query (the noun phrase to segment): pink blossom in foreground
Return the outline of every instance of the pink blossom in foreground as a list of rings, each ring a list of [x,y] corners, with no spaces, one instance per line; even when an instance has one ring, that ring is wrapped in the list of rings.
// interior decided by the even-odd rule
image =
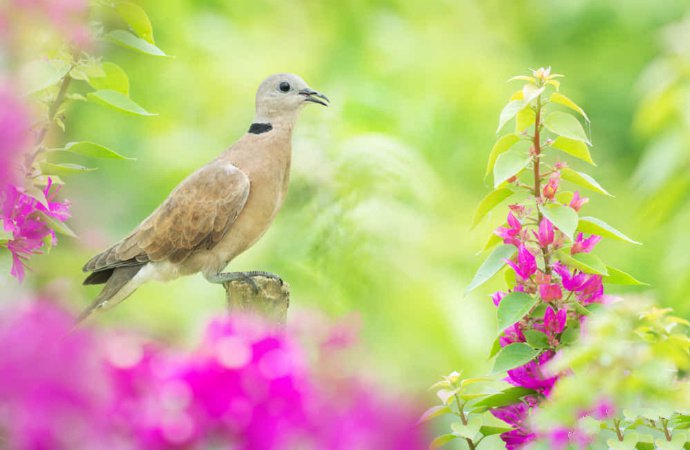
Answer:
[[[18,170],[22,162],[21,157],[29,144],[31,118],[26,107],[7,87],[0,88],[0,192],[4,191],[9,184],[18,182],[20,178]]]
[[[602,237],[596,235],[592,235],[585,239],[583,233],[579,233],[576,237],[575,241],[571,249],[571,254],[583,253],[587,253],[591,252],[598,242],[601,241]]]
[[[518,277],[523,280],[529,279],[537,270],[536,258],[534,256],[524,245],[520,245],[518,248],[517,262],[510,260],[506,260],[507,264],[512,267]]]
[[[572,208],[577,212],[579,212],[582,207],[587,203],[589,202],[589,198],[580,197],[579,192],[575,191],[572,199],[569,205]]]
[[[182,352],[142,342],[132,334],[100,334],[71,330],[74,318],[49,302],[24,302],[21,306],[0,310],[0,422],[4,448],[11,450],[87,450],[105,448],[135,450],[201,450],[209,448],[247,450],[355,449],[422,450],[421,430],[415,426],[416,412],[398,399],[392,401],[355,377],[339,373],[335,377],[316,372],[308,363],[311,357],[291,335],[270,328],[253,318],[239,317],[216,320],[209,325],[199,345],[192,352]],[[332,346],[328,358],[339,358]]]
[[[491,298],[495,306],[499,306],[499,305],[501,301],[507,294],[507,293],[502,291],[498,291],[493,294]]]
[[[563,263],[559,262],[555,262],[552,266],[554,270],[561,278],[562,284],[565,289],[569,291],[577,291],[581,289],[586,280],[586,275],[582,273],[572,274],[567,267]]]
[[[40,252],[47,238],[53,246],[56,242],[56,235],[54,230],[47,225],[46,217],[62,223],[69,218],[69,202],[60,202],[55,200],[59,187],[51,191],[52,183],[50,179],[44,190],[45,204],[27,194],[22,189],[10,184],[0,196],[0,217],[4,232],[12,234],[12,238],[7,242],[7,247],[11,252],[13,260],[11,274],[19,280],[23,281],[25,261],[32,255]]]
[[[493,232],[497,235],[502,238],[504,243],[513,245],[518,246],[520,245],[520,233],[522,229],[522,226],[520,222],[511,212],[508,215],[507,219],[508,227],[499,227]]]
[[[502,347],[513,343],[520,342],[525,342],[525,338],[522,332],[522,327],[519,323],[515,323],[509,327],[504,330],[504,334],[499,338],[499,342]]]

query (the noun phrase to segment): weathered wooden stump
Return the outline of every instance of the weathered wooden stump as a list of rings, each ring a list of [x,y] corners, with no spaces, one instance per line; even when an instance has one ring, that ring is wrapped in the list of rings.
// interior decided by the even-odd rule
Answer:
[[[276,279],[260,276],[252,277],[258,288],[258,292],[256,292],[251,284],[241,280],[235,280],[224,284],[226,291],[226,298],[231,313],[242,312],[257,314],[265,319],[270,323],[280,326],[285,326],[287,319],[287,312],[289,305],[289,285]]]

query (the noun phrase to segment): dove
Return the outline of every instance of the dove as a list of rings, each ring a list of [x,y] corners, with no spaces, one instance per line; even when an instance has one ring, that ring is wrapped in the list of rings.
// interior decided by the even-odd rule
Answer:
[[[222,272],[231,261],[258,241],[268,229],[283,205],[288,189],[291,160],[291,139],[294,126],[303,107],[310,103],[328,106],[329,100],[325,95],[312,89],[297,75],[284,73],[270,76],[261,83],[256,94],[255,116],[246,134],[212,161],[194,172],[173,189],[165,201],[127,236],[106,250],[90,259],[83,267],[84,272],[91,272],[84,281],[85,285],[106,284],[93,302],[77,319],[77,324],[95,311],[111,307],[126,299],[142,284],[152,280],[167,282],[182,276],[200,273],[210,282],[220,284],[240,279],[256,287],[252,278],[260,275],[281,280],[277,275],[261,271],[239,272]]]

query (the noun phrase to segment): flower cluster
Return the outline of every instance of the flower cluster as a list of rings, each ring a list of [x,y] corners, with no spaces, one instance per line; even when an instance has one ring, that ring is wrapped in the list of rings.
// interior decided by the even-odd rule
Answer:
[[[21,281],[24,277],[24,268],[26,259],[33,254],[41,253],[41,249],[46,245],[55,245],[57,241],[55,229],[56,224],[62,223],[70,217],[68,201],[60,202],[55,199],[60,187],[51,190],[53,183],[49,176],[47,186],[36,196],[29,195],[23,189],[11,184],[6,188],[4,193],[0,196],[0,218],[4,232],[12,235],[5,244],[7,248],[11,253],[13,261],[11,274]]]
[[[353,377],[324,378],[315,374],[308,364],[307,352],[290,334],[275,331],[253,318],[219,319],[210,324],[199,346],[188,354],[146,343],[128,334],[97,334],[83,330],[70,331],[74,320],[71,316],[48,301],[22,302],[21,307],[5,308],[0,315],[0,395],[3,399],[0,418],[4,447],[12,450],[45,448],[64,449],[120,448],[153,450],[218,448],[251,449],[421,449],[419,431],[405,405],[385,399]]]

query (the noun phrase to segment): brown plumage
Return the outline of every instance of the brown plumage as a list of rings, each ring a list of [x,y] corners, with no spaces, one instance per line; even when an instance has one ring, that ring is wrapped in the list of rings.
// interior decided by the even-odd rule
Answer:
[[[92,258],[84,265],[83,270],[90,273],[83,284],[107,284],[91,306],[85,311],[82,319],[96,309],[115,304],[127,297],[141,284],[151,279],[166,281],[184,275],[201,272],[212,282],[227,281],[232,274],[219,273],[233,258],[256,242],[267,230],[281,207],[287,191],[291,154],[291,134],[298,113],[306,102],[326,104],[314,97],[326,99],[323,95],[311,90],[299,77],[289,74],[279,74],[270,77],[261,84],[257,93],[257,108],[254,123],[247,134],[217,158],[192,174],[180,183],[162,204],[129,235],[108,249]]]

